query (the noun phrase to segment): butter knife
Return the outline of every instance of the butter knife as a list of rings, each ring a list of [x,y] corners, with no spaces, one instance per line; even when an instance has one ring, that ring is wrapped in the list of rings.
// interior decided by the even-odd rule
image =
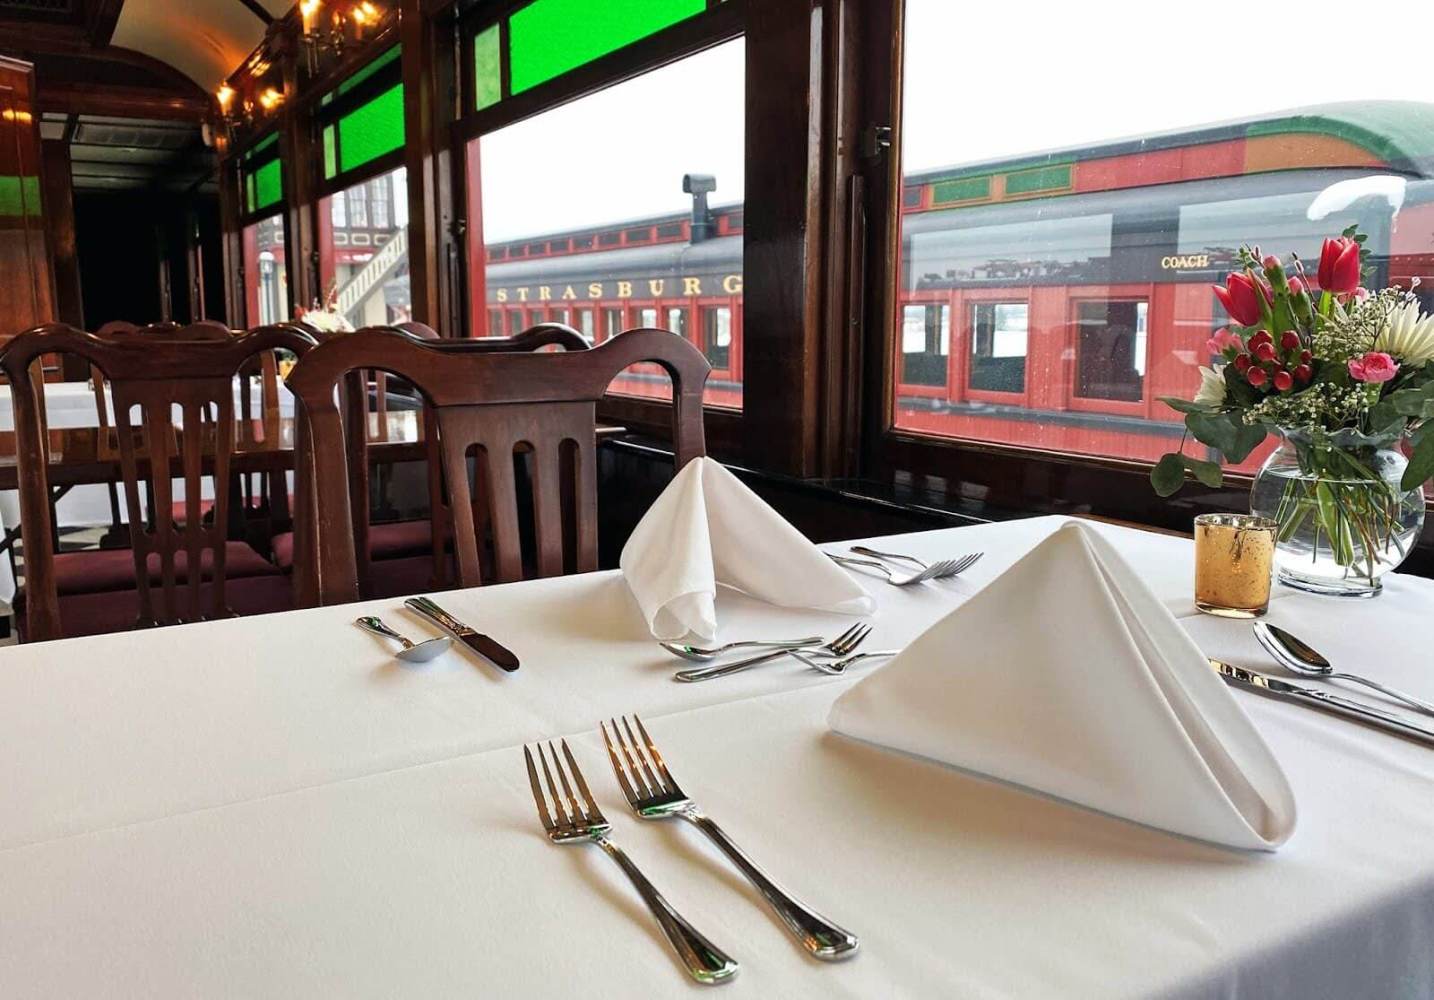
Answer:
[[[1321,690],[1302,686],[1210,658],[1209,664],[1230,685],[1281,700],[1288,701],[1344,717],[1387,732],[1434,747],[1434,730],[1425,729],[1397,716],[1365,703]]]
[[[406,606],[449,632],[462,643],[508,672],[519,670],[520,663],[515,654],[493,639],[460,622],[426,597],[413,597],[404,601]]]

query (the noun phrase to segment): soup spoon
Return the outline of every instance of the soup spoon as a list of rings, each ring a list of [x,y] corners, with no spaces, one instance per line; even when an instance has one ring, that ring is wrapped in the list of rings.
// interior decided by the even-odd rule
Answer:
[[[436,637],[417,644],[390,628],[379,618],[372,616],[364,616],[356,619],[356,624],[368,632],[398,641],[403,647],[395,656],[400,660],[417,663],[426,662],[449,650],[453,640],[448,637]]]
[[[1434,715],[1434,705],[1359,675],[1335,671],[1331,663],[1313,648],[1289,632],[1267,622],[1256,622],[1253,627],[1254,635],[1260,643],[1280,664],[1293,672],[1307,676],[1350,681],[1372,688],[1428,714]]]

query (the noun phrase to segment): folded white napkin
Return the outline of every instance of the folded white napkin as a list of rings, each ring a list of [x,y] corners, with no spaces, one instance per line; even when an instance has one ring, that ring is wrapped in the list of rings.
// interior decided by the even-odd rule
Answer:
[[[715,593],[720,583],[777,606],[811,608],[858,614],[869,613],[874,605],[860,585],[834,564],[788,522],[719,463],[706,457],[690,461],[675,477],[638,524],[620,555],[620,567],[655,638],[678,639],[692,634],[708,641],[716,637]]]
[[[1293,833],[1297,811],[1287,779],[1264,741],[1189,636],[1110,544],[1086,525],[1074,521],[1061,527],[977,595],[921,635],[901,655],[837,699],[828,722],[838,732],[1026,787],[1129,820],[1230,847],[1273,851]]]

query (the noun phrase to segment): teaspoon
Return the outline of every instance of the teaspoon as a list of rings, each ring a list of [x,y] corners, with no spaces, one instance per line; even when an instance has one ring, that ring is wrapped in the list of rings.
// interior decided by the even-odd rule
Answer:
[[[356,619],[356,624],[368,632],[398,641],[403,647],[396,655],[397,659],[417,663],[429,661],[447,651],[453,642],[450,637],[436,637],[417,644],[390,628],[379,618],[372,616],[364,616]]]
[[[1335,671],[1331,663],[1309,645],[1287,631],[1267,622],[1257,622],[1253,627],[1254,635],[1260,643],[1280,664],[1293,672],[1307,676],[1350,681],[1372,688],[1428,714],[1434,715],[1434,705],[1359,675]]]

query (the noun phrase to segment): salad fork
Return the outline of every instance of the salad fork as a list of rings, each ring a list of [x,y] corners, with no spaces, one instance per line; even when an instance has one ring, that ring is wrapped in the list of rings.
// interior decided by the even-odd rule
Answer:
[[[837,659],[828,662],[810,655],[804,650],[799,649],[790,651],[793,657],[822,673],[833,675],[841,675],[854,663],[871,658],[884,658],[898,655],[901,650],[885,650],[860,652]]]
[[[714,647],[703,647],[660,641],[659,644],[668,651],[682,658],[700,662],[712,659],[730,650],[741,648],[798,648],[819,645],[824,641],[821,636],[812,636],[804,638],[787,640],[757,640],[737,641]]]
[[[581,804],[574,794],[562,763],[549,740],[546,756],[540,743],[537,750],[553,808],[550,813],[530,750],[524,745],[526,769],[540,819],[549,839],[556,845],[597,844],[613,859],[628,877],[655,918],[690,975],[699,982],[708,985],[724,982],[738,972],[738,963],[714,945],[677,913],[621,849],[609,837],[611,826],[596,804],[565,740],[560,740],[562,751],[582,799]],[[561,785],[561,795],[549,767],[549,755]],[[565,798],[570,811],[564,809]]]
[[[850,551],[858,555],[880,559],[886,561],[904,561],[923,569],[927,568],[927,563],[915,557],[900,553],[885,552],[861,545],[854,545],[850,547]],[[985,554],[983,552],[973,553],[970,557],[961,557],[956,560],[961,562],[961,558],[970,558],[970,561],[965,568],[969,568]]]
[[[743,671],[753,666],[787,656],[794,651],[789,647],[723,665],[701,668],[695,668],[678,671],[673,678],[682,682],[698,682],[725,676]],[[816,655],[842,656],[853,651],[864,641],[871,631],[871,626],[859,622],[825,645],[802,647],[804,651]]]
[[[854,935],[812,910],[771,879],[739,846],[678,787],[664,760],[639,718],[632,716],[642,740],[637,739],[626,717],[611,722],[613,735],[609,735],[607,723],[600,724],[616,779],[635,814],[642,820],[661,820],[680,817],[702,830],[752,884],[803,947],[816,958],[829,961],[847,958],[856,951],[859,941]]]
[[[946,579],[959,575],[980,559],[981,554],[970,554],[954,559],[940,560],[915,573],[905,574],[895,572],[883,563],[878,561],[827,553],[829,558],[843,566],[858,566],[877,570],[884,575],[889,583],[895,586],[902,587],[937,579]]]

